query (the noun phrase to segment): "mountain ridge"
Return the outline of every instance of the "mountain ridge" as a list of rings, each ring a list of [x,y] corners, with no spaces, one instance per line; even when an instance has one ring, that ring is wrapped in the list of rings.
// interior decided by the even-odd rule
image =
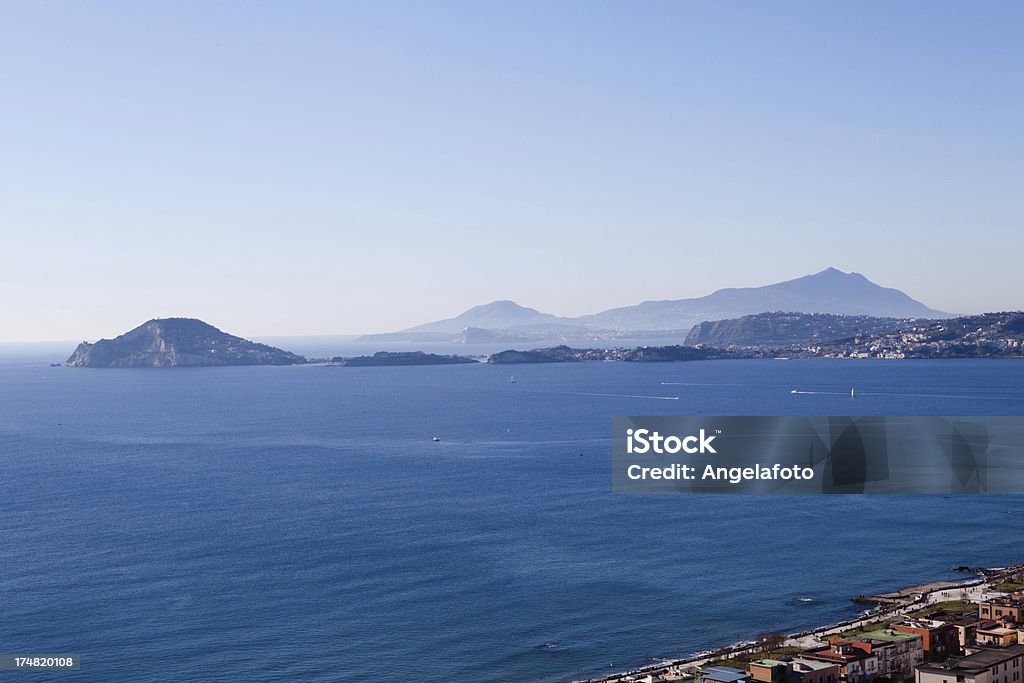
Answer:
[[[846,273],[832,266],[819,272],[758,287],[722,288],[704,296],[679,299],[648,300],[632,306],[619,307],[574,318],[557,316],[522,306],[510,300],[501,300],[476,306],[454,317],[419,325],[396,332],[365,335],[361,341],[383,341],[399,339],[446,341],[473,329],[475,337],[484,337],[479,330],[488,330],[507,338],[529,331],[532,336],[547,334],[549,339],[592,338],[626,336],[631,332],[643,333],[688,331],[702,322],[729,319],[775,311],[894,318],[947,318],[950,314],[929,307],[898,289],[878,285],[859,272]]]
[[[702,297],[644,302],[636,305],[612,309],[577,319],[587,323],[615,329],[622,328],[643,330],[660,328],[664,326],[685,327],[684,321],[691,326],[706,321],[734,318],[771,311],[786,311],[905,318],[942,318],[950,315],[929,307],[898,289],[877,285],[858,272],[845,273],[832,266],[816,273],[758,287],[722,288]]]

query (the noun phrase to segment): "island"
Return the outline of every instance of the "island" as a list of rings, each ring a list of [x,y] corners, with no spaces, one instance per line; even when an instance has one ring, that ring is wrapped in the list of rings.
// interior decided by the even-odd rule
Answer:
[[[407,352],[388,352],[380,351],[371,356],[345,357],[333,357],[326,365],[356,367],[438,365],[471,364],[480,362],[472,357],[456,355],[446,355],[427,353],[421,351]]]
[[[662,346],[643,346],[630,349],[620,348],[596,349],[575,349],[565,345],[555,347],[523,351],[509,350],[496,353],[488,357],[488,364],[521,364],[596,361],[653,362],[668,362],[749,357],[745,354],[726,350],[678,345]]]
[[[294,365],[307,363],[307,358],[267,345],[254,342],[228,334],[201,320],[189,318],[167,318],[151,320],[113,339],[102,339],[94,343],[82,342],[65,363],[72,367],[109,368],[134,368],[263,365]]]

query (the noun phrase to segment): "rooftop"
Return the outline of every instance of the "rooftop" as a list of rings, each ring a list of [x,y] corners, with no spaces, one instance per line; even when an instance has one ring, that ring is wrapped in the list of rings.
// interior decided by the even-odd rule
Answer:
[[[840,653],[834,652],[830,646],[827,646],[805,651],[802,658],[810,659],[814,659],[836,663],[844,663],[869,658],[871,655],[863,649],[857,648],[852,648],[846,653]]]
[[[928,664],[917,667],[919,670],[937,673],[956,673],[969,675],[979,673],[995,665],[1015,658],[1024,654],[1024,645],[1017,644],[1002,648],[991,648],[983,649],[976,653],[957,659],[951,659],[942,664]]]
[[[964,626],[977,624],[980,620],[977,614],[967,615],[963,615],[945,611],[937,611],[927,614],[929,619],[938,622],[960,626]]]
[[[1024,600],[1020,595],[1015,593],[1015,594],[1003,596],[993,597],[983,601],[982,604],[993,604],[1003,606],[1010,606],[1019,607],[1024,606]]]
[[[806,659],[798,656],[793,658],[792,662],[796,671],[805,670],[818,670],[835,666],[837,665],[835,663]]]
[[[746,671],[732,667],[722,666],[711,666],[700,669],[703,678],[708,679],[722,683],[735,683],[739,681],[748,679],[750,676]]]
[[[923,629],[936,629],[946,625],[947,622],[923,618],[911,618],[892,625],[895,627],[905,627]]]

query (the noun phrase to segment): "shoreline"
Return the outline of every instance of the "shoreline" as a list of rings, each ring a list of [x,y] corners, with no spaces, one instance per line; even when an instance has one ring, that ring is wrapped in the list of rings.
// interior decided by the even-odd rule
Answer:
[[[874,604],[878,607],[862,613],[858,617],[786,635],[781,646],[807,649],[827,643],[827,637],[891,617],[900,616],[936,603],[982,597],[992,591],[992,586],[1003,583],[1005,579],[1024,570],[1024,562],[1005,567],[956,569],[975,576],[962,582],[938,581],[912,586],[890,592],[850,597],[853,602]],[[683,658],[665,661],[611,674],[581,679],[566,679],[576,683],[630,683],[646,675],[666,675],[681,678],[707,663],[760,651],[761,645],[755,639],[728,644],[714,650],[698,652]]]

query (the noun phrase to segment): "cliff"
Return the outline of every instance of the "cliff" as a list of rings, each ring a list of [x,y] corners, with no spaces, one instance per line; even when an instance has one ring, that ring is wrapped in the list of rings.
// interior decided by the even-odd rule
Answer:
[[[860,336],[883,334],[914,325],[917,321],[908,319],[809,313],[795,313],[772,312],[745,316],[738,318],[703,322],[693,328],[683,343],[687,345],[704,345],[722,348],[735,347],[780,347],[812,345]]]

